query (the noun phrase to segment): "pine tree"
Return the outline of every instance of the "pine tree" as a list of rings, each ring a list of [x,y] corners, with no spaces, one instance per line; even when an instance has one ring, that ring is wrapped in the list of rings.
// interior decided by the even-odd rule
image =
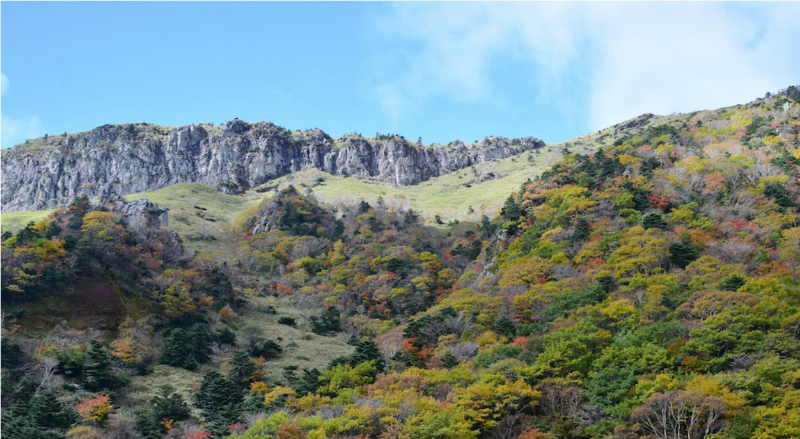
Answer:
[[[341,324],[338,310],[333,307],[328,307],[321,315],[319,318],[312,316],[310,320],[313,332],[319,335],[327,336],[332,334],[341,330]]]
[[[321,374],[319,370],[315,368],[308,370],[303,370],[302,376],[297,379],[294,388],[298,395],[302,397],[310,393],[316,392],[316,391],[319,386],[319,377]]]
[[[577,221],[571,241],[574,243],[580,242],[588,239],[590,233],[589,222],[584,218],[581,218]]]
[[[510,339],[516,337],[516,327],[513,321],[509,318],[504,316],[498,320],[495,326],[495,332]]]
[[[517,221],[522,214],[522,210],[520,206],[516,202],[513,197],[514,196],[509,196],[506,201],[501,211],[502,216],[509,221]]]
[[[163,364],[183,368],[189,370],[193,370],[199,365],[191,353],[191,341],[187,333],[184,329],[178,328],[170,331],[166,337],[160,361]]]
[[[86,357],[83,369],[83,383],[86,389],[93,391],[105,389],[113,389],[117,387],[121,384],[118,378],[112,375],[111,370],[111,357],[108,351],[97,340],[92,340],[89,347],[86,352]]]
[[[448,351],[440,358],[441,366],[447,369],[450,369],[458,365],[459,361],[455,355]]]
[[[648,213],[642,217],[642,226],[646,229],[654,228],[658,228],[664,230],[668,229],[668,225],[660,213]]]
[[[246,388],[256,370],[255,366],[246,352],[242,351],[237,351],[232,360],[229,378],[232,382],[239,384],[239,387]]]
[[[369,338],[363,338],[356,346],[356,350],[351,356],[350,364],[354,367],[361,363],[372,361],[378,372],[382,372],[385,371],[385,364],[383,357],[374,341]]]
[[[184,399],[171,384],[165,384],[160,387],[159,392],[150,400],[150,410],[156,419],[160,420],[167,419],[172,419],[177,421],[187,419],[190,414],[189,407]]]
[[[77,419],[74,412],[70,406],[66,406],[57,400],[57,396],[55,392],[49,391],[35,398],[31,404],[30,413],[31,418],[39,425],[46,428],[56,428],[65,429],[71,426]]]
[[[199,392],[194,396],[194,405],[200,409],[203,416],[206,420],[215,423],[218,421],[227,422],[226,426],[234,422],[238,417],[238,406],[242,402],[244,394],[240,386],[232,381],[224,377],[217,370],[212,370],[204,376]],[[233,418],[233,422],[228,422],[231,418]]]

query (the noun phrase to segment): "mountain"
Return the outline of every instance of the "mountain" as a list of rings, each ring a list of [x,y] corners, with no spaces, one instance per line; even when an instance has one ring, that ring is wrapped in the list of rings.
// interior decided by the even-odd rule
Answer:
[[[458,140],[446,145],[423,145],[396,135],[378,136],[369,140],[353,133],[334,140],[321,130],[290,131],[268,122],[250,123],[235,119],[222,125],[198,124],[174,128],[148,124],[106,125],[87,132],[34,139],[2,153],[3,212],[44,209],[65,206],[78,195],[102,198],[113,193],[122,195],[156,190],[176,183],[193,182],[209,184],[226,193],[239,193],[278,177],[303,170],[316,169],[338,176],[352,176],[404,186],[421,182],[442,174],[485,162],[541,148],[545,143],[535,138],[510,139],[490,137],[469,146]]]
[[[182,183],[144,194],[150,201],[109,197],[94,205],[85,196],[14,233],[5,230],[2,237],[3,385],[3,438],[92,437],[241,439],[259,437],[305,438],[578,439],[788,439],[800,436],[800,93],[792,88],[743,105],[669,116],[645,115],[558,146],[560,158],[542,170],[521,154],[491,164],[530,175],[513,189],[493,194],[502,207],[491,217],[435,222],[381,194],[387,183],[358,181],[309,170],[270,181],[264,191],[231,196],[199,183]],[[453,181],[452,197],[479,188],[486,167],[435,177]],[[203,221],[229,224],[227,232],[205,237],[206,245],[185,253],[182,247]],[[323,203],[326,185],[333,192],[371,195],[354,203]]]

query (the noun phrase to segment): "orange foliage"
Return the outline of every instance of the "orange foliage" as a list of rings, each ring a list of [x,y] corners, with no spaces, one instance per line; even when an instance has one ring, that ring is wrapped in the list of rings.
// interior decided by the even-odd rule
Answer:
[[[110,397],[107,395],[102,395],[95,394],[91,397],[80,398],[76,406],[77,409],[80,416],[84,422],[91,422],[100,423],[104,422],[112,411]]]

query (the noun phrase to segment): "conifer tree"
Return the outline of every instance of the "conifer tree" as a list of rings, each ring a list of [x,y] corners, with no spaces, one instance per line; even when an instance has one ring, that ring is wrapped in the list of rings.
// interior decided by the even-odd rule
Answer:
[[[374,365],[378,372],[383,372],[385,369],[385,363],[379,349],[373,340],[369,338],[364,338],[356,345],[356,349],[351,357],[350,364],[354,367],[359,364],[366,362],[373,361]]]
[[[233,382],[238,384],[241,388],[246,388],[253,374],[256,370],[255,366],[245,351],[237,351],[234,356],[231,363],[231,370],[228,378]]]
[[[86,356],[83,368],[83,382],[86,389],[94,391],[105,389],[113,389],[121,384],[118,378],[111,373],[111,356],[106,348],[101,345],[97,340],[92,340],[89,347],[86,352]]]

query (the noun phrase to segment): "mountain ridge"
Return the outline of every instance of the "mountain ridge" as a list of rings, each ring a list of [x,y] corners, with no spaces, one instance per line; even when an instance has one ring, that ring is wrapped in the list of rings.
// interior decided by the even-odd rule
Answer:
[[[7,212],[42,209],[63,206],[79,195],[103,198],[115,193],[124,194],[156,190],[175,183],[192,182],[210,184],[227,193],[239,193],[277,177],[306,169],[317,169],[339,176],[352,176],[386,182],[401,186],[412,185],[436,176],[488,161],[538,149],[546,145],[542,140],[532,137],[514,139],[487,137],[473,145],[455,141],[447,145],[423,145],[419,142],[410,142],[400,135],[379,135],[372,139],[349,133],[335,140],[321,130],[290,131],[270,122],[250,123],[235,119],[222,125],[196,124],[179,127],[165,127],[149,124],[105,125],[87,132],[34,139],[3,153],[3,210]]]

